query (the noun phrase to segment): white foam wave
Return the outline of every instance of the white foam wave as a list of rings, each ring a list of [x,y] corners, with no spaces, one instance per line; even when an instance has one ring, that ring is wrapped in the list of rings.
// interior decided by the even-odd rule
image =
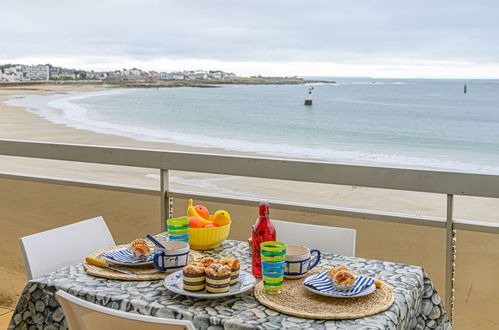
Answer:
[[[137,126],[117,124],[96,120],[89,118],[87,109],[73,103],[74,100],[100,95],[118,94],[127,92],[131,90],[112,90],[89,93],[76,93],[68,95],[60,95],[51,97],[35,95],[21,98],[10,99],[7,103],[11,105],[26,107],[32,112],[53,122],[80,129],[85,129],[100,133],[123,136],[142,141],[166,142],[195,147],[217,148],[232,151],[255,153],[263,155],[304,159],[315,159],[346,163],[400,167],[434,169],[457,171],[499,174],[499,167],[480,163],[430,157],[421,157],[375,152],[356,151],[302,146],[291,144],[265,143],[242,139],[231,139],[209,136],[201,136],[168,130],[153,129]]]

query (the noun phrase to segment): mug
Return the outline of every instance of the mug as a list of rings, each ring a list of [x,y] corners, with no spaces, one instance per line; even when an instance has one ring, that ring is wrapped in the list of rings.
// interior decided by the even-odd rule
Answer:
[[[304,246],[296,245],[288,245],[287,250],[285,262],[284,273],[285,278],[293,279],[300,278],[306,275],[308,271],[314,267],[319,263],[321,256],[320,250],[314,249],[310,250],[310,249]],[[311,257],[312,253],[316,253],[316,257],[313,261]]]
[[[161,271],[170,272],[181,269],[187,265],[188,263],[190,247],[188,243],[181,241],[166,241],[160,243],[166,248],[164,249],[156,247],[156,252],[153,259],[154,266]]]

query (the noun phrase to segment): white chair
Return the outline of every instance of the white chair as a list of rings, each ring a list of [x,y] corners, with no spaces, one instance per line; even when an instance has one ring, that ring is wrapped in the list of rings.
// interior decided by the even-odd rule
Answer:
[[[356,230],[351,229],[325,226],[314,225],[275,220],[270,220],[276,229],[276,240],[290,244],[307,246],[308,248],[321,250],[321,252],[338,254],[348,256],[355,256]]]
[[[65,317],[67,325],[70,330],[114,330],[130,330],[134,329],[149,330],[178,330],[182,329],[195,330],[192,322],[185,320],[168,319],[126,312],[113,309],[92,303],[76,297],[64,291],[60,290],[56,292],[56,299],[62,307]]]
[[[45,275],[58,269],[67,266],[83,261],[86,256],[94,251],[116,245],[114,240],[102,216],[90,219],[75,223],[43,232],[24,237],[19,239],[24,259],[28,280]]]

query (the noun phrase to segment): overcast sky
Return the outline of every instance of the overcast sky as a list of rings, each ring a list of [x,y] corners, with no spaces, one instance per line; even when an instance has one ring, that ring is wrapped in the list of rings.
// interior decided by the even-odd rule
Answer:
[[[44,63],[85,69],[108,70],[135,66],[146,70],[221,69],[239,74],[403,77],[499,78],[499,1],[464,1],[438,0],[430,1],[346,0],[338,1],[250,0],[225,1],[109,0],[56,1],[46,0],[0,0],[0,63]]]

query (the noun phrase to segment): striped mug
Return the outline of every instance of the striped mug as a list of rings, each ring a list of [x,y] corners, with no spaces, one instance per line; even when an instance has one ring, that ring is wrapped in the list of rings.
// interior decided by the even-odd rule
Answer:
[[[310,249],[304,246],[296,245],[288,245],[286,255],[284,271],[284,277],[289,279],[293,279],[300,278],[306,275],[308,271],[314,267],[319,263],[321,256],[320,250],[314,249],[310,250]],[[314,252],[316,256],[313,260],[311,256]]]
[[[153,259],[154,265],[158,270],[165,272],[170,272],[174,271],[179,270],[186,266],[188,263],[190,248],[189,244],[182,241],[168,241],[164,242],[161,242],[165,249],[160,248],[156,247],[156,252]]]

